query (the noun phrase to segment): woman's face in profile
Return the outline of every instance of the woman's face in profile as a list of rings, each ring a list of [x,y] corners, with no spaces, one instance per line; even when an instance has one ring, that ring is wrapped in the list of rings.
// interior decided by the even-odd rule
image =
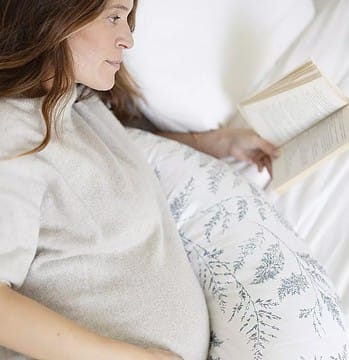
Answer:
[[[123,50],[133,47],[133,38],[128,23],[127,18],[133,6],[133,0],[110,0],[102,14],[96,19],[68,37],[67,41],[72,53],[74,65],[75,82],[83,84],[93,89],[104,91],[111,89],[114,85],[115,81],[115,73],[119,70],[123,57]]]

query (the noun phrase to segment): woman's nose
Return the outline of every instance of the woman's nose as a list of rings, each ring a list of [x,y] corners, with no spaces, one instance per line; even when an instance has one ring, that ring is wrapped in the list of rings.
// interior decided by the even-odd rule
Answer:
[[[133,35],[128,25],[126,25],[122,33],[118,38],[116,41],[116,46],[124,49],[128,49],[132,48],[134,44]]]

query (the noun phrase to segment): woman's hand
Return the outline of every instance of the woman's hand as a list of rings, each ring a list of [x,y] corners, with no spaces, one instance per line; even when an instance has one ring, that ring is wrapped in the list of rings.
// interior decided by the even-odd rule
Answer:
[[[0,332],[0,345],[20,353],[31,359],[54,359],[113,360],[117,359],[128,360],[182,360],[181,358],[167,351],[155,349],[146,349],[140,346],[108,338],[97,334],[87,329],[29,298],[20,294],[5,284],[0,283],[0,317],[1,321]]]
[[[272,159],[278,157],[278,151],[276,147],[260,137],[257,133],[250,129],[219,128],[221,129],[192,134],[196,140],[198,148],[202,151],[215,157],[220,158],[232,156],[239,160],[241,160],[257,164],[259,171],[262,171],[265,166],[272,177]]]
[[[276,147],[262,138],[251,129],[220,128],[220,129],[204,132],[189,133],[169,132],[160,131],[154,132],[158,135],[181,142],[210,155],[219,158],[233,156],[237,159],[257,164],[259,172],[266,168],[272,178],[272,158],[278,157],[278,151]]]

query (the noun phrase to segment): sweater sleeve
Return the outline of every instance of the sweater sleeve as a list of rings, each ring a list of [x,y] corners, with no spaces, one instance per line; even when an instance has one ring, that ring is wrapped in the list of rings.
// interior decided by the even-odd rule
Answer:
[[[20,288],[26,277],[36,253],[40,229],[40,208],[46,188],[45,183],[36,169],[34,156],[26,156],[12,160],[0,160],[0,272],[0,282],[4,282],[15,288]]]

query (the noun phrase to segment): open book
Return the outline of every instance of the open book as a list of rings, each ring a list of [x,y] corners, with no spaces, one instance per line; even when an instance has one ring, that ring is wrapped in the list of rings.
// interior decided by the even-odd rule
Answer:
[[[275,145],[280,146],[281,154],[279,158],[273,161],[273,187],[280,193],[284,192],[296,181],[312,172],[323,162],[349,147],[349,99],[343,95],[337,87],[329,82],[312,61],[307,62],[285,76],[280,80],[241,103],[239,109],[242,115],[252,128],[261,136]]]

